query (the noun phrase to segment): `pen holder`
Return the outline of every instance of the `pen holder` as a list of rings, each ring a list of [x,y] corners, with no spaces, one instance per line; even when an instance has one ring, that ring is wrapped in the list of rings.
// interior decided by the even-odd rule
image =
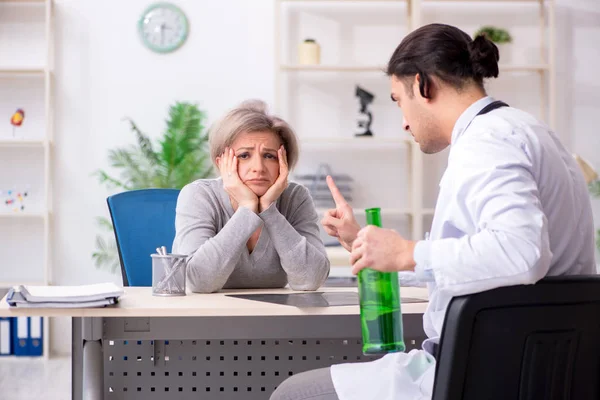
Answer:
[[[156,254],[151,254],[152,260],[152,294],[155,296],[186,296],[186,264],[187,256],[174,254],[168,254],[164,255]]]

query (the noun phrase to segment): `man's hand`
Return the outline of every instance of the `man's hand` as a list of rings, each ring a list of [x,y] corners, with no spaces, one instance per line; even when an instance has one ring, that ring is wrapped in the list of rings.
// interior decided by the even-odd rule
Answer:
[[[289,185],[288,178],[289,172],[287,160],[287,154],[283,144],[278,151],[279,169],[279,176],[275,182],[259,200],[259,211],[261,212],[265,210],[280,197],[283,192]]]
[[[367,226],[359,231],[356,239],[353,244],[350,260],[352,267],[352,273],[356,275],[361,270],[365,268],[369,268],[383,272],[391,272],[409,270],[414,270],[415,262],[413,257],[414,249],[417,242],[406,240],[395,231],[372,226]]]
[[[224,188],[225,190],[238,206],[243,206],[249,208],[255,212],[258,212],[258,198],[254,192],[247,186],[243,183],[238,173],[238,162],[233,150],[230,148],[226,148],[223,154],[217,158],[217,162],[223,182]]]
[[[334,200],[336,208],[327,210],[321,222],[326,232],[331,236],[338,238],[341,244],[346,250],[351,251],[352,245],[358,234],[360,227],[356,220],[351,207],[346,201],[335,184],[331,176],[327,176],[326,180]]]

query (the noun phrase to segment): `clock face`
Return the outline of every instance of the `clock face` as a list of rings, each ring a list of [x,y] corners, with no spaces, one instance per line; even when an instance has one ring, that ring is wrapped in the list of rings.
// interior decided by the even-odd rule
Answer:
[[[144,44],[150,49],[156,52],[165,53],[171,52],[182,46],[188,35],[189,28],[187,19],[184,13],[175,5],[168,3],[158,3],[151,6],[145,11],[140,19],[138,26],[139,33]]]

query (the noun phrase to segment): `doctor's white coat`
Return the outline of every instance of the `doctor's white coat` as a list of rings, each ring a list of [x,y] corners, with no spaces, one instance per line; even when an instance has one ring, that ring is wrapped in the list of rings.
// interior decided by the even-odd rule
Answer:
[[[427,281],[430,299],[424,318],[424,329],[429,339],[423,343],[423,350],[414,350],[409,353],[392,353],[374,362],[333,365],[331,369],[332,379],[340,400],[363,400],[430,399],[433,387],[435,360],[430,354],[432,343],[439,340],[447,306],[453,296],[474,293],[502,286],[532,284],[547,275],[596,274],[593,218],[587,186],[575,160],[547,127],[525,112],[509,107],[500,108],[483,115],[475,115],[494,100],[488,96],[473,104],[462,114],[453,130],[447,168],[442,178],[429,240],[419,241],[415,249],[416,273],[403,273],[405,280]]]

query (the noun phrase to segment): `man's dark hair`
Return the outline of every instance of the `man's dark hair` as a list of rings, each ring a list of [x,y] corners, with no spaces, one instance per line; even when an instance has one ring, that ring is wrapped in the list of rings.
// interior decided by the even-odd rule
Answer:
[[[415,75],[420,75],[420,94],[425,98],[430,98],[431,77],[435,76],[460,91],[468,83],[473,82],[483,89],[483,78],[497,77],[499,73],[498,63],[499,59],[499,52],[497,46],[483,35],[479,35],[473,40],[466,33],[455,27],[442,24],[431,24],[422,27],[412,32],[404,38],[391,57],[387,67],[387,76],[393,75],[400,79],[411,79],[406,82],[409,95],[413,95],[411,86]]]

